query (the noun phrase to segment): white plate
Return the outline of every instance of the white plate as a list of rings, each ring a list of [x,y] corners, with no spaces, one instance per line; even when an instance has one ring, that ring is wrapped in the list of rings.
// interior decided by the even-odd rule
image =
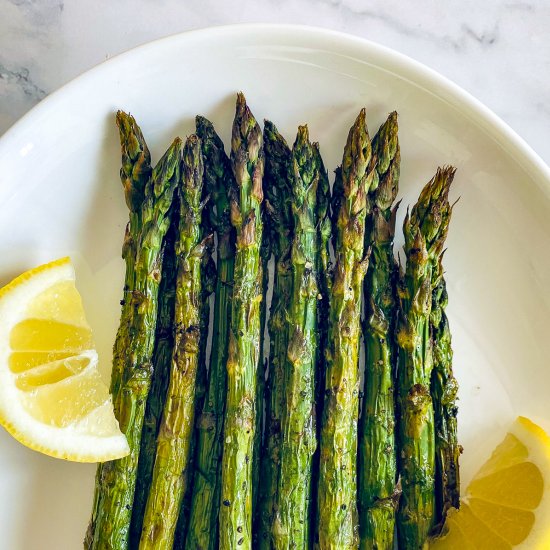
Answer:
[[[346,134],[360,107],[366,106],[372,135],[391,109],[400,113],[402,215],[439,164],[453,163],[458,169],[452,196],[461,199],[455,210],[445,258],[450,296],[449,313],[455,351],[455,370],[460,383],[460,437],[465,449],[462,472],[466,480],[516,414],[529,415],[550,429],[550,381],[548,321],[550,317],[550,171],[528,146],[494,115],[465,92],[427,68],[386,48],[343,34],[305,27],[255,25],[212,28],[170,37],[131,51],[94,68],[42,102],[0,139],[0,232],[1,282],[38,263],[68,254],[76,261],[78,283],[108,377],[111,348],[118,320],[123,274],[120,252],[127,212],[118,176],[120,157],[114,114],[119,107],[135,114],[157,160],[176,133],[184,137],[192,132],[194,115],[200,112],[210,118],[228,143],[236,91],[243,90],[257,119],[271,118],[291,143],[298,124],[307,122],[331,171],[339,163]],[[1,547],[13,549],[79,549],[89,516],[95,466],[65,463],[28,450],[0,431],[0,519]]]

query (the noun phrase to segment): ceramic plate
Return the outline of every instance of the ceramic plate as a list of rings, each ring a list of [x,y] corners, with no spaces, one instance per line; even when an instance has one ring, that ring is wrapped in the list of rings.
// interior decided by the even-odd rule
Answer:
[[[401,184],[401,217],[439,165],[450,163],[458,166],[452,197],[461,199],[454,211],[445,259],[450,299],[449,312],[455,355],[454,365],[460,385],[460,441],[464,445],[463,476],[465,482],[517,414],[528,415],[550,429],[548,401],[550,382],[548,320],[550,316],[550,171],[528,146],[493,114],[461,89],[427,68],[386,48],[343,34],[305,27],[256,25],[213,28],[181,34],[134,49],[95,68],[44,100],[0,139],[0,283],[4,283],[30,266],[69,254],[76,264],[77,280],[96,339],[105,376],[109,376],[111,349],[118,321],[123,272],[120,253],[127,212],[118,176],[120,157],[114,114],[120,107],[138,118],[156,161],[176,134],[184,137],[192,132],[195,113],[209,117],[228,144],[236,91],[243,90],[258,121],[269,116],[291,143],[298,124],[308,122],[312,138],[318,142],[330,172],[339,164],[347,132],[361,106],[366,106],[372,135],[393,108],[399,112],[402,159]],[[72,550],[80,547],[90,513],[95,466],[66,463],[29,451],[0,430],[0,530],[3,548]]]

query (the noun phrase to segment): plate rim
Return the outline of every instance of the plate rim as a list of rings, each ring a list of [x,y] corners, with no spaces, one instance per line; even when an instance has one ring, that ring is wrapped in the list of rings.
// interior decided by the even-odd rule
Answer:
[[[77,89],[82,82],[117,64],[124,63],[127,58],[138,56],[143,52],[155,49],[162,44],[195,38],[200,35],[216,39],[226,36],[234,36],[244,32],[255,33],[263,37],[270,33],[279,33],[288,37],[293,34],[330,38],[337,41],[342,47],[355,46],[389,60],[393,66],[404,67],[414,72],[417,80],[414,84],[420,86],[423,81],[438,88],[438,96],[446,95],[454,100],[454,106],[469,118],[478,122],[503,148],[515,151],[515,159],[524,171],[530,174],[534,180],[543,180],[546,193],[550,194],[550,167],[534,149],[512,127],[472,94],[447,77],[423,63],[392,48],[360,36],[324,27],[300,24],[266,23],[241,23],[208,26],[175,33],[149,41],[119,53],[89,68],[73,78],[49,94],[10,126],[0,138],[0,150],[9,147],[11,142],[15,142],[32,120],[39,118],[41,114],[63,100],[64,96]],[[372,64],[381,67],[376,62]]]

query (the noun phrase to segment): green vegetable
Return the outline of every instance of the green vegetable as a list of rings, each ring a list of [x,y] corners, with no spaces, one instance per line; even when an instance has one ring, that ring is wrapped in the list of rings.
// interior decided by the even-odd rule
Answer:
[[[459,460],[462,449],[458,443],[457,434],[457,418],[458,408],[456,404],[458,388],[457,379],[453,376],[451,337],[448,320],[445,310],[448,302],[448,298],[441,260],[442,254],[439,262],[434,270],[431,319],[431,326],[433,346],[433,367],[431,383],[431,391],[434,409],[436,458],[436,476],[435,480],[436,496],[436,521],[442,525],[450,508],[458,508],[460,504],[460,483]]]
[[[129,309],[123,308],[123,315],[116,341],[112,383],[115,413],[130,446],[130,454],[122,459],[105,463],[99,466],[92,518],[85,541],[86,548],[99,549],[127,549],[143,422],[152,374],[152,358],[156,331],[158,290],[161,277],[162,244],[170,223],[169,213],[174,190],[179,179],[181,148],[181,140],[177,138],[154,169],[151,177],[143,191],[144,197],[138,215],[140,230],[131,235],[132,245],[126,240],[125,248],[129,246],[136,251],[133,274],[127,276],[126,287],[132,291],[126,298],[132,304]],[[132,193],[127,190],[132,184],[132,178],[125,181],[127,202]],[[124,115],[118,114],[119,124]],[[135,196],[129,203],[134,205]]]
[[[236,228],[236,245],[233,293],[231,307],[229,347],[227,366],[227,394],[222,467],[222,488],[220,512],[219,544],[221,550],[250,548],[252,539],[252,464],[254,460],[254,445],[256,426],[257,375],[260,358],[261,312],[263,293],[262,285],[263,279],[260,251],[263,228],[261,213],[263,197],[262,182],[264,161],[262,132],[245,102],[244,94],[239,93],[237,99],[236,114],[233,126],[231,159],[236,182],[230,191],[231,224]]]
[[[261,548],[271,548],[271,530],[277,498],[276,494],[280,467],[281,419],[285,406],[284,371],[287,353],[288,334],[287,329],[287,310],[292,290],[292,275],[290,265],[290,252],[293,227],[291,195],[292,179],[292,158],[291,151],[283,137],[272,122],[264,121],[265,172],[263,186],[266,198],[268,224],[264,233],[271,240],[275,263],[273,292],[269,325],[270,347],[265,449],[261,459],[260,503],[258,543]]]
[[[267,309],[267,296],[269,277],[268,264],[271,257],[272,249],[271,237],[268,231],[263,231],[260,249],[260,255],[262,275],[262,282],[261,286],[262,298],[260,313],[260,343],[258,363],[257,367],[256,408],[256,418],[255,425],[259,428],[255,430],[254,447],[254,457],[256,457],[252,465],[252,489],[253,523],[257,517],[258,505],[260,498],[260,475],[263,440],[263,427],[265,419],[265,406],[267,361],[264,357],[264,336],[266,331]],[[267,214],[265,200],[262,204],[262,217],[265,221]]]
[[[357,515],[356,508],[357,490],[356,472],[359,377],[358,359],[360,336],[361,289],[368,264],[368,255],[364,251],[366,207],[366,195],[375,181],[375,170],[369,170],[371,147],[363,108],[350,130],[344,153],[342,167],[337,172],[337,180],[334,186],[333,200],[335,228],[335,261],[329,317],[329,335],[326,353],[326,368],[324,386],[324,404],[321,424],[317,527],[320,548],[333,549],[357,548],[357,535]]]
[[[396,308],[394,292],[396,269],[396,264],[393,254],[393,244],[395,225],[395,211],[392,206],[398,191],[400,160],[398,137],[397,113],[393,112],[373,139],[373,159],[378,176],[378,186],[368,194],[369,208],[367,242],[372,251],[364,286],[365,292],[365,320],[364,335],[366,352],[365,373],[365,385],[362,410],[359,426],[358,497],[360,525],[360,549],[394,550],[397,468],[396,463],[395,440],[394,374],[396,357],[394,335]]]
[[[230,220],[229,189],[235,185],[230,162],[224,151],[223,143],[215,131],[212,123],[203,117],[197,116],[196,121],[197,133],[201,140],[204,163],[205,186],[211,197],[207,205],[213,226],[216,228],[218,240],[217,255],[217,278],[215,296],[213,328],[213,337],[207,393],[203,409],[198,421],[198,437],[194,484],[186,547],[213,550],[217,547],[222,455],[223,447],[223,419],[225,410],[226,384],[226,371],[235,247],[235,236]]]
[[[451,213],[448,197],[449,187],[456,171],[451,166],[438,170],[436,175],[424,188],[417,203],[407,215],[404,223],[406,270],[402,278],[399,291],[400,307],[397,340],[399,348],[397,386],[399,412],[398,427],[398,451],[402,493],[397,518],[398,535],[400,547],[414,549],[422,547],[435,522],[435,445],[434,412],[430,390],[433,362],[433,355],[430,325],[430,316],[432,308],[432,283],[433,271],[442,253]]]
[[[197,460],[197,445],[200,432],[199,423],[208,389],[207,356],[207,345],[210,314],[210,296],[215,290],[217,282],[217,272],[215,263],[212,257],[213,245],[214,227],[208,214],[203,212],[201,227],[203,235],[211,237],[205,241],[206,247],[201,266],[201,276],[202,282],[200,304],[200,328],[201,338],[199,348],[199,362],[195,387],[195,421],[194,432],[191,441],[189,464],[193,465],[187,478],[186,489],[180,509],[174,540],[173,550],[184,550],[191,512],[193,493],[193,489],[195,485]],[[209,195],[206,190],[206,180],[203,185],[203,195],[202,202],[204,208],[209,202]]]
[[[277,549],[307,549],[310,544],[310,511],[313,458],[317,445],[315,403],[316,371],[319,347],[318,332],[318,313],[319,289],[317,268],[320,242],[319,227],[319,214],[317,203],[321,174],[320,158],[310,142],[307,126],[300,126],[293,150],[294,180],[292,190],[292,204],[295,232],[291,249],[292,293],[288,307],[288,321],[284,329],[288,332],[288,344],[284,372],[284,383],[281,389],[285,394],[285,407],[282,412],[279,481],[274,506],[275,513],[272,527],[273,547]]]
[[[193,135],[188,138],[183,151],[182,182],[178,189],[179,207],[179,229],[176,242],[177,271],[174,322],[175,331],[169,387],[158,434],[155,461],[152,480],[144,516],[140,548],[171,549],[174,541],[175,528],[184,494],[188,486],[192,463],[190,459],[196,400],[196,385],[201,343],[202,275],[203,256],[209,247],[210,235],[203,239],[201,224],[202,208],[203,165],[199,138]]]
[[[152,477],[155,456],[157,436],[168,385],[174,338],[174,313],[176,278],[177,268],[174,248],[177,228],[176,216],[172,215],[172,221],[163,245],[162,277],[159,290],[159,300],[153,364],[154,370],[146,408],[142,433],[130,532],[130,548],[138,547],[140,539],[144,513]]]
[[[319,324],[320,350],[325,349],[325,344],[328,334],[329,297],[330,293],[331,279],[331,264],[329,247],[332,234],[332,229],[330,217],[330,187],[328,175],[321,157],[318,143],[313,143],[314,154],[319,168],[319,177],[317,203],[317,208],[319,228],[319,249],[317,257],[317,270],[319,283],[320,297],[320,302],[318,307],[319,319]],[[321,352],[318,356],[318,378],[317,385],[320,386],[324,373],[324,356]]]
[[[129,220],[126,229],[122,253],[126,266],[123,301],[120,324],[113,351],[113,361],[111,381],[111,392],[115,402],[120,390],[126,357],[126,346],[133,308],[132,297],[135,281],[135,266],[138,244],[142,228],[142,214],[141,210],[145,194],[145,188],[150,179],[152,171],[150,153],[141,130],[133,116],[127,114],[122,111],[117,111],[116,120],[119,131],[121,145],[122,161],[120,176],[124,191],[125,200],[129,210]]]
[[[318,143],[314,143],[313,148],[319,167],[319,182],[317,188],[317,201],[319,248],[316,260],[316,267],[318,278],[319,296],[318,309],[318,331],[319,351],[317,355],[317,366],[315,374],[315,409],[317,442],[320,438],[320,426],[321,422],[324,390],[324,381],[326,369],[326,359],[324,351],[328,347],[329,309],[331,289],[332,269],[330,254],[330,245],[332,233],[332,226],[330,216],[330,208],[331,200],[329,178],[320,154]],[[317,522],[317,509],[319,477],[320,447],[319,442],[316,451],[313,457],[312,474],[312,489],[310,513],[311,538],[314,542]]]

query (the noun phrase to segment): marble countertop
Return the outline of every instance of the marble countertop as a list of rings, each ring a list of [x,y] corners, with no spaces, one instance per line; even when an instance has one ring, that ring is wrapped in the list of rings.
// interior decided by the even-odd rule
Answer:
[[[476,0],[418,0],[413,3],[404,3],[399,0],[374,0],[367,3],[360,0],[228,0],[221,2],[206,0],[183,2],[179,0],[94,0],[0,0],[0,135],[27,111],[47,95],[81,73],[108,58],[142,43],[177,32],[214,25],[243,22],[299,23],[325,27],[365,37],[413,57],[446,76],[477,97],[519,133],[546,162],[550,164],[550,42],[547,31],[550,26],[550,3],[544,0],[491,0],[481,3]]]

